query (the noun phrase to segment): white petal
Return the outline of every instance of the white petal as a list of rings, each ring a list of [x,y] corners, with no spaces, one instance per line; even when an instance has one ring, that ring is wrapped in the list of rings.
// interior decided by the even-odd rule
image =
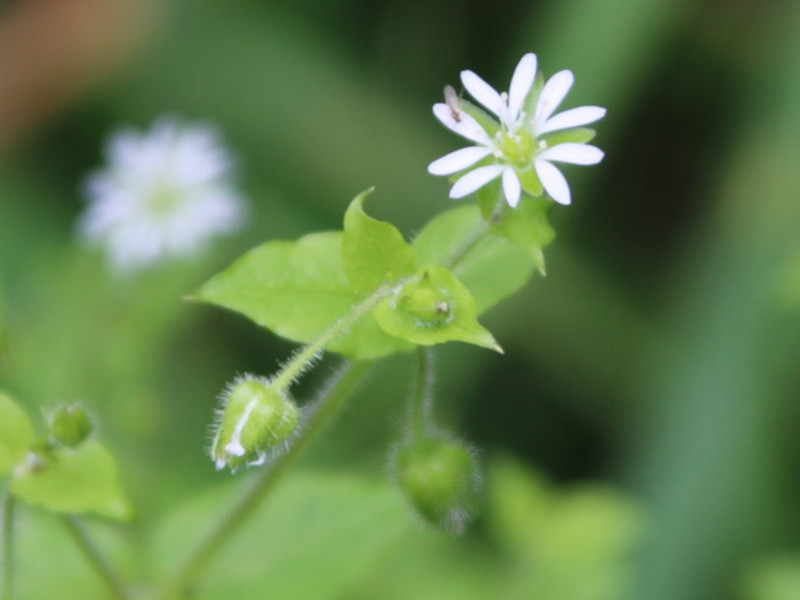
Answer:
[[[540,135],[554,131],[586,125],[597,121],[603,118],[607,112],[605,108],[594,106],[584,106],[565,111],[550,118],[539,124],[536,130],[536,134]]]
[[[428,167],[428,172],[434,175],[449,175],[461,171],[474,164],[491,153],[490,149],[480,146],[472,146],[454,151],[432,162]]]
[[[552,147],[539,154],[539,158],[543,160],[561,162],[580,165],[591,165],[599,163],[604,157],[603,151],[596,147],[591,145],[578,143],[563,143]]]
[[[476,120],[469,115],[463,112],[460,113],[460,121],[456,121],[453,117],[452,112],[446,103],[438,103],[433,106],[433,113],[446,127],[458,134],[470,140],[483,145],[490,145],[491,141],[488,135]]]
[[[457,199],[468,195],[474,192],[499,176],[504,171],[505,167],[501,165],[487,165],[489,166],[480,167],[466,174],[457,181],[450,190],[450,198]]]
[[[522,107],[526,98],[529,93],[536,75],[537,61],[536,55],[532,53],[528,53],[521,59],[516,68],[510,84],[508,105],[511,119],[516,120],[519,116]]]
[[[564,70],[557,73],[550,78],[545,85],[538,101],[535,113],[535,119],[536,123],[543,123],[549,118],[562,102],[569,91],[574,82],[574,76],[572,72],[568,70]]]
[[[503,176],[502,180],[505,197],[508,204],[513,208],[517,206],[519,202],[521,194],[521,185],[518,177],[511,167],[506,167],[503,172]]]
[[[568,184],[562,173],[553,165],[545,160],[537,159],[534,164],[537,173],[547,193],[558,203],[564,205],[569,205],[571,202],[571,196]]]
[[[499,117],[503,118],[506,108],[506,104],[498,92],[475,73],[469,70],[461,71],[461,80],[464,86],[471,95],[479,102]]]

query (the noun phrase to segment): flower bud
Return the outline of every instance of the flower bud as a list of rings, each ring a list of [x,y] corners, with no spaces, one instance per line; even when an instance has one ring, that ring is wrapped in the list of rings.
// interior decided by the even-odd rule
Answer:
[[[267,452],[284,442],[295,432],[298,423],[299,412],[293,401],[284,393],[276,391],[268,379],[246,375],[234,382],[224,393],[222,399],[222,407],[218,414],[215,434],[211,450],[211,456],[219,470],[227,466],[234,470],[245,464],[249,465],[260,464],[265,460]]]
[[[407,283],[399,294],[397,301],[397,308],[413,317],[420,326],[435,326],[450,322],[453,318],[453,302],[446,289],[436,287],[427,271],[418,281]]]
[[[402,491],[420,516],[433,525],[460,534],[475,511],[479,479],[476,459],[468,449],[453,441],[432,437],[414,441],[397,452],[394,463],[397,478]]]
[[[50,429],[52,439],[57,443],[72,448],[76,448],[86,440],[93,433],[94,426],[90,416],[78,403],[60,406],[52,416]]]

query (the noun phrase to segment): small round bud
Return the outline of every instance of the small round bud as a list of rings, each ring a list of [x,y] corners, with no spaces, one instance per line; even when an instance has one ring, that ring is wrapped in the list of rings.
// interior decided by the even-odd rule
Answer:
[[[460,534],[474,512],[477,504],[478,470],[475,457],[467,448],[455,442],[438,438],[427,438],[414,441],[397,452],[394,463],[397,479],[403,492],[420,516],[433,525]]]
[[[236,380],[224,393],[222,399],[222,407],[218,414],[215,434],[211,450],[211,456],[218,469],[229,467],[234,470],[243,465],[261,464],[265,460],[267,452],[286,441],[295,431],[299,420],[299,412],[293,401],[283,393],[276,391],[268,379],[247,375]]]
[[[86,440],[93,433],[94,426],[90,416],[81,405],[74,404],[70,404],[59,407],[52,416],[50,429],[52,439],[57,443],[72,448],[76,448]]]
[[[433,283],[427,272],[423,277],[417,281],[406,284],[397,298],[397,308],[413,317],[418,324],[424,326],[435,326],[450,322],[453,318],[453,311],[452,300],[446,290],[437,288]]]

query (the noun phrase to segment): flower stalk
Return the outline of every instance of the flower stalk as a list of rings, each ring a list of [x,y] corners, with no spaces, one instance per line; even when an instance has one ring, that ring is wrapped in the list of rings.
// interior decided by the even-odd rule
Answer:
[[[66,515],[61,518],[62,522],[76,545],[105,585],[112,598],[116,600],[131,600],[131,597],[120,577],[113,569],[89,536],[84,526],[75,515]]]
[[[288,451],[277,456],[266,468],[262,470],[253,482],[212,527],[172,578],[167,583],[159,599],[164,600],[174,600],[181,598],[201,572],[256,510],[264,498],[275,486],[286,471],[324,429],[343,406],[372,367],[372,362],[348,362],[342,367],[321,393],[311,409],[304,428],[294,440]]]
[[[416,438],[424,438],[429,432],[429,421],[431,417],[431,408],[432,394],[435,378],[433,349],[429,346],[417,346],[417,379],[411,406],[412,435]]]
[[[6,491],[3,496],[2,501],[2,522],[0,522],[0,527],[2,531],[2,594],[0,597],[3,600],[12,600],[13,590],[14,561],[13,534],[13,523],[15,504],[15,500],[13,496],[10,492]]]

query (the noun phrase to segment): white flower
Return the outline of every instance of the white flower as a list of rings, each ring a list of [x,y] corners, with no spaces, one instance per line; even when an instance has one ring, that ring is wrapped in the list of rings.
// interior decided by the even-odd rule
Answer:
[[[129,273],[152,265],[166,258],[192,256],[214,235],[235,231],[243,222],[244,202],[232,186],[230,179],[232,160],[214,128],[208,125],[186,125],[170,119],[162,119],[154,124],[149,133],[123,130],[113,135],[106,148],[107,168],[90,175],[85,184],[89,203],[78,224],[80,234],[88,243],[103,247],[112,265],[118,272]]]
[[[605,155],[600,149],[582,142],[570,141],[549,145],[548,136],[554,132],[581,127],[605,117],[606,109],[595,106],[584,106],[553,115],[574,83],[574,75],[568,69],[557,73],[546,82],[538,95],[534,92],[538,59],[530,52],[521,59],[514,72],[508,93],[499,93],[472,71],[462,71],[461,80],[464,88],[499,120],[499,124],[488,119],[481,123],[468,112],[469,108],[440,103],[433,106],[433,113],[445,126],[476,144],[450,153],[431,163],[427,169],[433,175],[452,175],[465,170],[488,158],[490,163],[479,166],[461,176],[451,189],[450,198],[462,198],[501,176],[505,199],[511,207],[517,206],[523,190],[534,196],[540,195],[543,189],[557,202],[566,206],[572,202],[567,180],[553,162],[587,165],[599,163]]]

